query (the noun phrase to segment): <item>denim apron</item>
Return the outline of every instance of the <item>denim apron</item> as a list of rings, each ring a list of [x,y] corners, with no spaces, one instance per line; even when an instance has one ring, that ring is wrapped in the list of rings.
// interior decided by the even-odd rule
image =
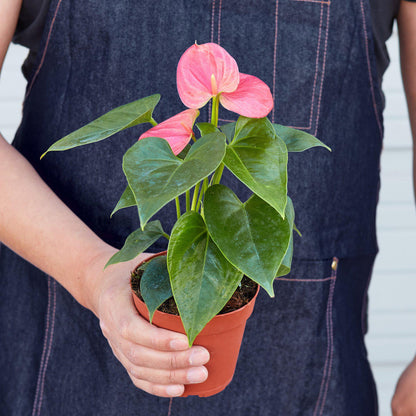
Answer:
[[[294,236],[295,257],[291,274],[275,280],[276,299],[270,299],[264,291],[260,293],[253,316],[249,319],[234,380],[224,392],[205,400],[196,397],[171,399],[154,397],[135,388],[107,344],[92,313],[80,306],[60,285],[3,246],[0,251],[0,347],[1,355],[0,414],[5,416],[156,415],[322,416],[377,415],[377,397],[365,347],[367,290],[376,253],[375,216],[379,184],[379,161],[382,142],[382,103],[375,67],[368,0],[183,0],[179,1],[131,0],[52,0],[37,67],[29,79],[22,121],[13,145],[25,156],[59,197],[104,240],[119,248],[127,235],[138,227],[137,214],[133,208],[120,211],[110,220],[109,216],[125,185],[121,165],[122,155],[148,126],[138,126],[98,144],[47,155],[41,162],[39,158],[52,142],[118,105],[158,92],[163,95],[154,116],[159,122],[184,109],[176,92],[175,71],[179,57],[190,44],[214,41],[225,47],[237,60],[240,70],[260,77],[270,86],[275,99],[271,120],[315,134],[333,149],[332,154],[320,148],[289,156],[289,194],[293,200],[302,237]],[[174,208],[168,206],[159,217],[168,230],[175,219]],[[224,180],[236,187],[242,199],[247,198],[246,190],[237,186],[231,174]],[[219,114],[223,122],[237,118],[224,110]],[[337,270],[331,267],[334,257],[339,259]],[[162,244],[152,247],[154,252],[165,248]],[[208,117],[208,110],[203,110],[201,120]]]

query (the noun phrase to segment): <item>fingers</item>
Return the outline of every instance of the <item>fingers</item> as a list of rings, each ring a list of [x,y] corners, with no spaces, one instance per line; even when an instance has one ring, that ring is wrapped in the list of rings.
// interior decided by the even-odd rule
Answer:
[[[152,351],[145,348],[130,345],[124,348],[130,356],[126,356],[121,347],[116,347],[110,343],[114,354],[125,368],[134,385],[139,388],[151,394],[163,397],[175,397],[183,394],[185,384],[201,383],[207,379],[208,375],[207,369],[201,365],[193,367],[189,367],[189,356],[192,355],[187,352],[175,353]],[[194,347],[195,351],[194,356],[200,357],[199,362],[207,361],[207,357],[206,350],[200,347]],[[158,355],[161,359],[161,363],[157,362]],[[153,363],[156,359],[156,364]],[[155,365],[160,367],[153,367]]]
[[[137,366],[164,370],[181,369],[191,367],[195,367],[205,365],[209,360],[209,353],[205,348],[197,346],[191,348],[185,351],[176,352],[174,351],[168,352],[155,350],[135,344],[127,341],[122,343],[118,348],[132,365]]]
[[[139,344],[152,349],[163,351],[176,351],[187,350],[189,347],[187,338],[185,335],[159,328],[149,324],[146,320],[142,318],[136,313],[134,314],[120,323],[120,335],[125,339],[135,344]]]

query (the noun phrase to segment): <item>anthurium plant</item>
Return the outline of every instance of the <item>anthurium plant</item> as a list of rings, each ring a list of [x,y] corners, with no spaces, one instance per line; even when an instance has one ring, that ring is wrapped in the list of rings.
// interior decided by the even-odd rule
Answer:
[[[168,239],[167,256],[155,259],[145,267],[141,281],[141,292],[149,310],[151,319],[155,311],[165,300],[173,295],[190,344],[204,327],[224,306],[231,297],[245,275],[260,285],[273,297],[273,279],[290,271],[293,250],[294,210],[292,202],[287,195],[287,173],[288,151],[298,152],[317,146],[328,147],[316,138],[304,132],[270,122],[267,117],[273,106],[273,100],[269,87],[255,76],[240,73],[236,61],[225,49],[214,43],[190,46],[180,58],[177,69],[177,87],[180,98],[187,109],[158,124],[153,118],[153,112],[160,99],[160,95],[153,95],[116,108],[53,144],[47,151],[60,151],[102,140],[124,129],[146,122],[153,125],[125,153],[122,166],[127,180],[127,186],[113,212],[132,206],[137,206],[141,227],[128,236],[123,247],[108,262],[107,266],[133,259],[160,238]],[[242,202],[231,189],[220,183],[225,167],[252,191],[252,197]],[[166,233],[159,221],[149,221],[159,210],[172,201],[176,202],[177,220],[170,234]],[[220,105],[239,115],[238,121],[219,126],[218,121]],[[193,129],[201,108],[210,102],[212,106],[210,122],[201,122],[195,125],[199,129],[198,139]],[[180,197],[185,199],[184,209],[179,202]]]

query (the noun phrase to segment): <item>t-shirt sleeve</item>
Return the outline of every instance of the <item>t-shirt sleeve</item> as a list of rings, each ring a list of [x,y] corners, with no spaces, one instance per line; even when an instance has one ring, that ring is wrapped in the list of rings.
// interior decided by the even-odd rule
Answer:
[[[23,0],[21,9],[16,29],[13,39],[14,43],[19,44],[28,48],[32,51],[37,51],[39,47],[42,34],[45,26],[51,0]]]

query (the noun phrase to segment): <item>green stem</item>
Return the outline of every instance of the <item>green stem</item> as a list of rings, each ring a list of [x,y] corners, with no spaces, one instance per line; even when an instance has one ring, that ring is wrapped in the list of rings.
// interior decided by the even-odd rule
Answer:
[[[209,184],[208,183],[208,177],[207,177],[205,178],[204,178],[201,191],[199,195],[197,204],[196,209],[197,213],[199,211],[202,201],[204,195],[206,190],[207,189]]]
[[[219,184],[221,179],[224,168],[224,163],[221,163],[216,170],[214,174],[211,179],[210,184],[211,185]]]
[[[152,118],[154,117],[152,117],[149,122],[154,126],[156,126],[158,123]]]
[[[175,200],[176,207],[177,219],[178,219],[178,221],[181,216],[181,212],[180,207],[179,197],[176,197]]]
[[[188,189],[186,192],[186,211],[187,213],[190,209],[190,192]]]
[[[218,122],[219,106],[219,95],[213,97],[212,102],[211,122],[212,125],[216,127],[218,126]]]
[[[197,183],[194,189],[192,201],[191,208],[191,210],[195,211],[199,191],[202,181]]]
[[[168,240],[170,240],[170,236],[166,233],[161,234],[164,236],[162,237],[164,237]]]

